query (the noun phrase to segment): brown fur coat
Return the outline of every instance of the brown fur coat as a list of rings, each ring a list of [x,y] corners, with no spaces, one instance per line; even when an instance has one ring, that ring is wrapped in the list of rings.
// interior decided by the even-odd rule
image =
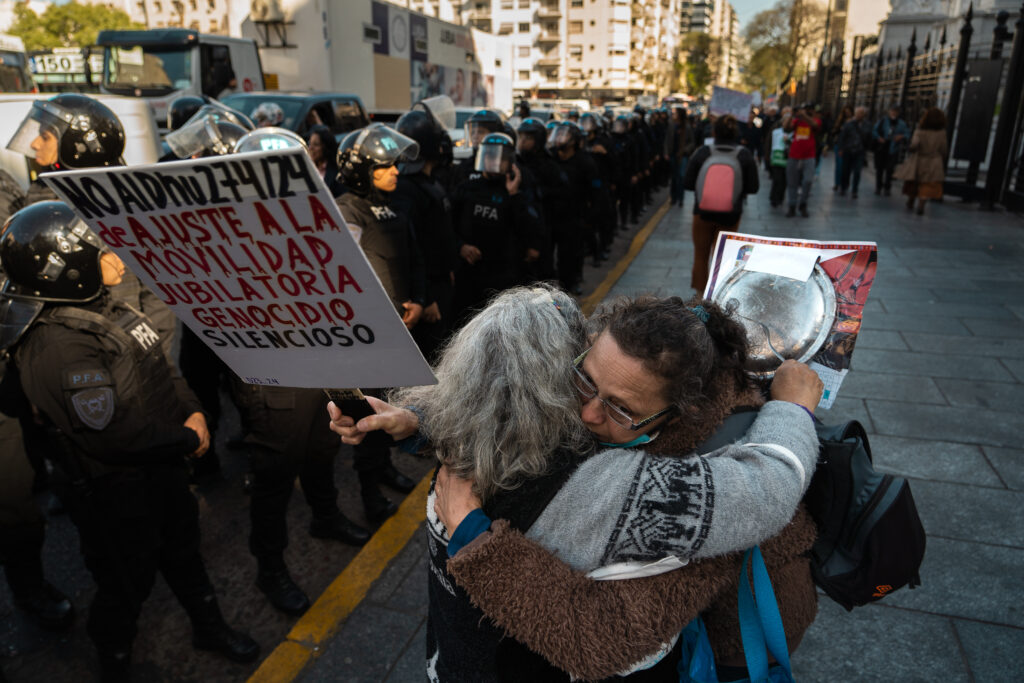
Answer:
[[[577,678],[594,680],[611,676],[639,662],[673,638],[697,615],[702,613],[716,657],[720,664],[745,665],[737,616],[737,588],[743,552],[692,562],[684,568],[653,577],[613,581],[596,581],[562,563],[557,557],[498,519],[489,533],[483,534],[448,561],[448,569],[478,607],[511,636]],[[776,536],[760,544],[773,583],[791,653],[817,614],[817,598],[805,554],[814,542],[816,531],[810,518],[801,505],[788,526]],[[706,439],[735,407],[762,403],[757,393],[729,391],[714,397],[699,419],[673,422],[646,450],[655,454],[686,453]]]

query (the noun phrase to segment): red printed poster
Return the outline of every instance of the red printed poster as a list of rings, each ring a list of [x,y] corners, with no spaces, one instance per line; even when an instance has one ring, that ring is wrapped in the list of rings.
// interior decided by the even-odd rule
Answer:
[[[346,225],[335,202],[303,149],[258,152],[152,165],[71,171],[43,175],[44,180],[122,259],[129,268],[242,379],[248,383],[295,387],[383,387],[434,384],[435,378]]]
[[[807,362],[822,378],[825,389],[820,405],[829,409],[849,368],[866,301],[877,267],[877,245],[872,242],[829,242],[767,237],[722,231],[717,240],[711,262],[711,275],[703,296],[722,304],[732,304],[744,315],[740,315],[752,345],[767,349],[778,358],[794,358]],[[743,285],[756,279],[757,285]],[[784,323],[787,330],[778,329]]]

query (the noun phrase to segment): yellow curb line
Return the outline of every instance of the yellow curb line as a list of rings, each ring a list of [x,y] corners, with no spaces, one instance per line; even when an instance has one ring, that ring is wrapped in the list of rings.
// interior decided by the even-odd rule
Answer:
[[[397,554],[403,549],[425,518],[427,496],[433,472],[426,475],[400,506],[398,512],[387,520],[295,625],[283,641],[267,657],[249,679],[248,683],[287,683],[295,680],[310,663],[321,654],[320,646],[337,632],[346,619],[365,597],[371,586]],[[580,309],[589,316],[627,270],[670,207],[670,201],[666,201],[633,238],[629,249],[590,296],[584,299]]]
[[[619,280],[642,249],[647,240],[663,217],[669,211],[671,204],[668,199],[634,237],[627,253],[623,256],[595,290],[582,301],[581,310],[585,316],[590,316],[599,304],[608,294],[614,285]]]
[[[381,574],[391,561],[405,546],[425,518],[426,501],[432,474],[426,475],[400,506],[398,511],[382,525],[367,543],[294,626],[284,641],[273,650],[249,679],[249,683],[283,683],[294,680],[321,652],[321,646],[333,635],[366,595],[372,584]]]

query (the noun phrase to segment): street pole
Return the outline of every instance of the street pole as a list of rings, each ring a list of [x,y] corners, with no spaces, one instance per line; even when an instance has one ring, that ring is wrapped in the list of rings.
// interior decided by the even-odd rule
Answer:
[[[857,96],[857,89],[859,77],[862,48],[860,47],[862,36],[855,36],[852,51],[852,65],[853,69],[851,77],[851,81],[848,93],[848,99],[854,108],[858,107]]]
[[[897,104],[904,109],[904,116],[906,116],[907,106],[906,100],[912,73],[914,60],[917,51],[916,40],[916,26],[913,30],[910,45],[908,48],[906,65],[905,66]]]
[[[956,130],[964,79],[966,75],[966,66],[973,28],[971,24],[973,16],[973,3],[971,3],[965,17],[963,26],[960,31],[961,38],[958,46],[956,63],[947,111],[947,141],[951,151],[954,135]]]
[[[984,208],[993,209],[996,203],[1001,201],[1005,184],[1008,158],[1021,101],[1021,90],[1024,83],[1024,10],[1023,3],[1016,23],[1016,28],[1003,99],[1001,104],[994,143],[985,185]]]

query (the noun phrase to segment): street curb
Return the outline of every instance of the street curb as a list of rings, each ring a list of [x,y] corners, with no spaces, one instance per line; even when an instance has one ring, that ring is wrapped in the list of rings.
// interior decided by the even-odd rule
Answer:
[[[321,653],[321,646],[333,636],[366,595],[371,585],[383,572],[394,557],[402,550],[425,519],[427,496],[433,471],[423,478],[402,504],[396,514],[387,520],[295,625],[283,641],[267,657],[249,679],[248,683],[288,683],[295,680]],[[672,205],[667,199],[634,237],[627,252],[590,295],[581,302],[581,309],[585,315],[589,315],[623,275]]]
[[[612,288],[625,272],[639,253],[654,230],[670,209],[672,201],[666,200],[663,204],[651,217],[644,226],[634,237],[626,254],[621,258],[593,292],[581,302],[581,310],[585,316],[590,316],[601,301],[605,298]]]
[[[394,557],[403,549],[424,520],[427,496],[433,472],[425,476],[403,502],[396,513],[379,528],[370,540],[332,582],[305,614],[298,620],[286,637],[267,657],[249,679],[249,683],[283,683],[295,680],[312,661],[321,654],[321,646],[335,634],[347,618],[364,598],[375,580],[380,576]]]

